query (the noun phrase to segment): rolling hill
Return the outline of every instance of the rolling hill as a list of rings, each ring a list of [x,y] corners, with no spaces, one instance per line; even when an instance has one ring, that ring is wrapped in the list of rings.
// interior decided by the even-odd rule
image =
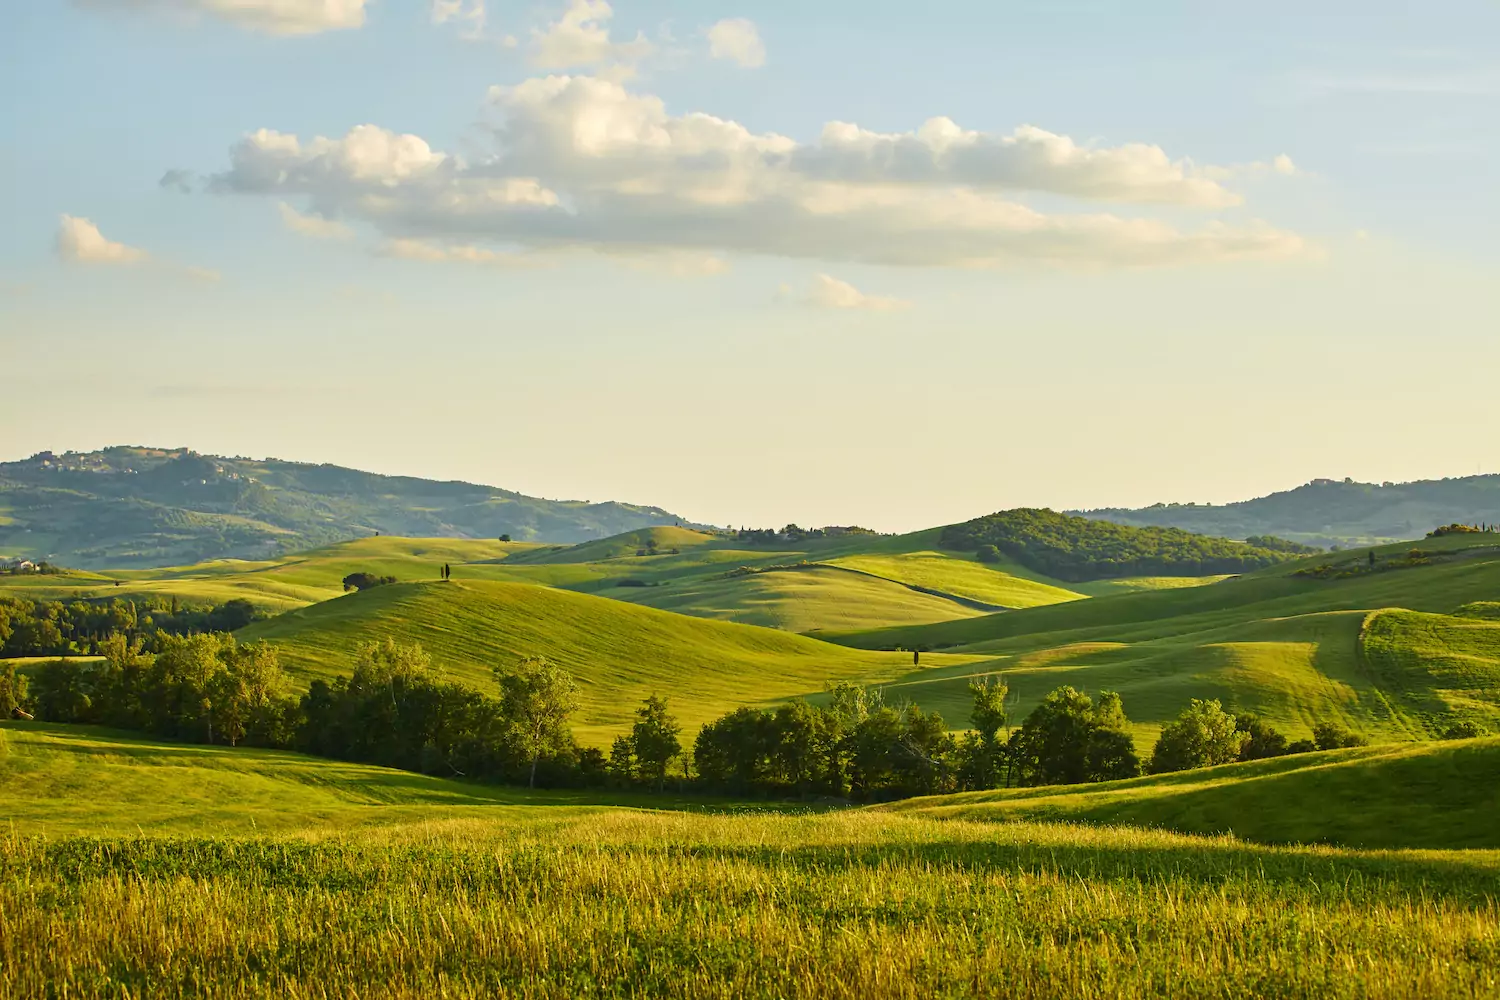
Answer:
[[[373,474],[337,466],[203,455],[181,448],[110,447],[97,452],[54,454],[46,451],[22,461],[0,463],[0,557],[26,557],[79,567],[152,567],[228,558],[260,559],[357,537],[379,534],[493,539],[505,534],[519,540],[573,543],[642,527],[683,523],[681,518],[659,508],[620,503],[544,500],[489,486]]]
[[[1318,479],[1297,488],[1254,499],[1218,505],[1161,503],[1141,509],[1109,508],[1074,512],[1087,517],[1140,527],[1171,526],[1203,534],[1239,539],[1260,535],[1273,535],[1321,546],[1358,546],[1422,538],[1428,531],[1445,524],[1500,523],[1500,474],[1400,483],[1359,483],[1348,480]]]
[[[837,680],[881,681],[909,670],[909,654],[854,650],[775,630],[691,617],[592,596],[525,584],[460,580],[388,585],[334,599],[253,624],[237,633],[244,641],[269,640],[282,651],[283,660],[299,678],[332,677],[351,671],[353,652],[360,643],[389,637],[402,643],[419,642],[450,677],[491,692],[493,668],[509,666],[528,655],[543,655],[569,669],[580,680],[582,705],[573,725],[581,740],[601,744],[628,727],[638,704],[651,693],[669,697],[673,711],[689,731],[738,705],[768,703],[817,692]]]
[[[1024,715],[1046,692],[1059,685],[1118,690],[1144,744],[1192,698],[1218,698],[1229,708],[1258,712],[1294,738],[1306,736],[1316,721],[1334,721],[1376,740],[1428,739],[1458,720],[1474,721],[1489,731],[1500,730],[1500,675],[1495,672],[1495,622],[1479,617],[1483,605],[1458,618],[1448,614],[1500,595],[1500,550],[1488,535],[1427,539],[1414,560],[1407,545],[1377,549],[1373,568],[1365,552],[1315,557],[1202,587],[1124,594],[928,625],[823,635],[831,641],[867,649],[919,648],[985,656],[987,662],[921,672],[887,686],[888,696],[903,696],[950,717],[962,717],[969,678],[981,670],[1003,673],[1017,698],[1014,717]]]

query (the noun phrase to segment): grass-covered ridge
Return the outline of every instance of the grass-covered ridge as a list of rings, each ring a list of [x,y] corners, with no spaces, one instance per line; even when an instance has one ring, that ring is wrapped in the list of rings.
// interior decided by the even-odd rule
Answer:
[[[1300,755],[1095,785],[992,790],[906,800],[877,808],[934,817],[989,821],[1064,821],[1152,827],[1199,834],[1231,833],[1243,839],[1265,843],[1330,843],[1373,848],[1427,847],[1500,850],[1500,810],[1493,792],[1500,780],[1500,737],[1475,740],[1396,744]]]
[[[947,549],[972,552],[988,546],[1032,570],[1064,581],[1077,582],[1135,576],[1201,576],[1247,572],[1290,559],[1289,554],[1217,537],[1198,535],[1175,528],[1139,528],[1039,509],[1020,509],[1000,512],[944,528],[940,543]]]
[[[636,705],[649,694],[667,695],[685,726],[694,727],[737,705],[766,703],[823,690],[826,684],[843,679],[882,681],[907,670],[910,654],[852,650],[781,631],[690,617],[588,595],[523,584],[457,580],[450,583],[395,584],[341,597],[257,623],[238,634],[245,641],[266,639],[278,647],[287,666],[298,676],[331,678],[349,671],[352,651],[363,641],[390,638],[402,643],[418,642],[451,677],[487,691],[493,687],[492,669],[510,666],[527,655],[544,655],[573,672],[582,687],[582,705],[575,727],[585,742],[601,742],[627,724]]]

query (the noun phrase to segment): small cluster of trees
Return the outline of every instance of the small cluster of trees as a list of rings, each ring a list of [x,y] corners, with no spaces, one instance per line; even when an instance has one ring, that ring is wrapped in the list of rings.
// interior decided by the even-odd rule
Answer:
[[[390,575],[379,575],[358,571],[346,575],[342,580],[342,585],[345,592],[366,590],[375,587],[397,583],[397,578]],[[446,579],[446,565],[443,571]]]
[[[1323,551],[1320,547],[1296,542],[1273,535],[1254,535],[1246,538],[1245,543],[1254,547],[1277,552],[1289,553],[1295,555],[1310,555],[1319,553]]]
[[[858,526],[830,526],[822,528],[803,528],[792,522],[781,529],[755,529],[739,528],[734,537],[736,541],[766,545],[789,542],[794,543],[812,539],[850,535],[877,535],[876,531]]]
[[[1295,557],[1289,542],[1274,549],[1163,527],[1139,528],[1039,509],[1019,509],[993,514],[943,529],[939,544],[949,550],[974,552],[977,558],[993,560],[1002,554],[1032,569],[1060,579],[1073,582],[1139,575],[1199,575],[1246,572]]]
[[[1365,745],[1364,738],[1333,722],[1323,721],[1313,725],[1313,739],[1292,741],[1258,716],[1248,713],[1230,715],[1218,700],[1193,700],[1178,718],[1164,727],[1155,746],[1148,769],[1153,773],[1164,773],[1293,754]]]
[[[98,654],[104,642],[116,636],[143,643],[148,651],[154,650],[161,636],[233,631],[253,621],[258,614],[252,604],[242,598],[204,607],[183,607],[176,598],[155,598],[142,602],[120,600],[33,601],[25,599],[0,597],[0,657],[89,655]]]
[[[1453,523],[1438,527],[1427,533],[1427,538],[1435,538],[1453,535],[1476,533],[1494,533],[1498,526],[1486,523],[1472,525],[1459,523]]]

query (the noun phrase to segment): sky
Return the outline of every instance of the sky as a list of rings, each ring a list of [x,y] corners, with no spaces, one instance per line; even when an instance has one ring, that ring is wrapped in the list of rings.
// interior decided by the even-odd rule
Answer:
[[[1075,508],[1240,500],[1327,476],[1380,482],[1499,472],[1500,190],[1500,6],[1492,1],[1265,3],[740,2],[639,0],[58,0],[0,6],[0,460],[128,443],[346,465],[378,472],[488,483],[542,497],[656,504],[695,521],[729,525],[846,524],[905,531],[1021,505]]]

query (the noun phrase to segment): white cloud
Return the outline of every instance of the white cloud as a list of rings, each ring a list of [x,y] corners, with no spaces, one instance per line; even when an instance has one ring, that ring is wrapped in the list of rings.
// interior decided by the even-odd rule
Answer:
[[[441,243],[411,238],[397,238],[385,242],[376,250],[380,255],[395,258],[433,262],[452,262],[527,267],[546,263],[538,257],[515,252],[503,252],[468,244]]]
[[[301,213],[284,201],[278,204],[283,224],[290,230],[317,239],[349,239],[353,234],[349,228],[338,221],[315,215]]]
[[[908,308],[912,304],[908,301],[892,297],[867,295],[845,281],[821,273],[814,276],[811,290],[807,297],[808,303],[825,308],[882,311],[890,311]]]
[[[613,42],[607,22],[613,17],[612,6],[605,0],[570,0],[570,4],[560,18],[543,29],[532,29],[530,63],[542,69],[564,69],[576,67],[614,66],[618,75],[628,75],[634,65],[652,53],[654,46],[640,33],[632,42]]]
[[[109,240],[103,236],[98,227],[88,219],[65,214],[61,216],[56,241],[57,252],[65,260],[77,262],[123,264],[143,262],[149,258],[149,254],[144,250]]]
[[[766,50],[755,23],[746,18],[733,18],[719,21],[706,30],[712,58],[729,60],[745,68],[763,67],[766,57]]]
[[[366,0],[75,0],[80,6],[118,10],[151,10],[216,16],[247,29],[282,35],[311,34],[330,30],[358,28],[364,24]]]
[[[492,152],[473,162],[432,149],[424,139],[362,124],[340,139],[298,137],[262,128],[232,147],[229,169],[208,179],[210,190],[302,197],[322,217],[366,221],[388,238],[466,245],[496,243],[531,252],[585,249],[616,255],[674,252],[707,256],[737,252],[799,258],[919,266],[991,266],[1017,261],[1126,266],[1297,256],[1307,249],[1298,235],[1258,222],[1231,225],[1218,219],[1188,231],[1161,219],[1091,211],[1041,211],[1008,198],[1007,191],[1035,191],[1081,199],[1202,207],[1233,205],[1240,198],[1204,173],[1148,144],[1093,147],[1029,126],[1004,136],[964,131],[947,119],[934,119],[915,132],[888,135],[833,122],[816,143],[805,144],[702,113],[671,116],[660,99],[594,76],[547,76],[492,90],[491,102],[503,115]]]
[[[471,39],[477,39],[483,37],[487,21],[487,14],[485,0],[430,0],[430,15],[432,23],[438,26],[452,21],[461,28],[460,37]]]

